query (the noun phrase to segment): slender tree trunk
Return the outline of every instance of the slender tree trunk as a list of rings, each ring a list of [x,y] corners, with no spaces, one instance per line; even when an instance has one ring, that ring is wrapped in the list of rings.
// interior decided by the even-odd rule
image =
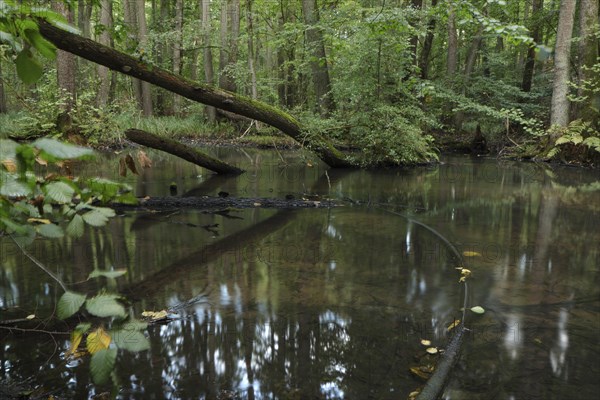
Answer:
[[[276,56],[277,71],[279,83],[277,88],[279,101],[280,105],[292,109],[298,102],[298,87],[297,80],[295,76],[295,69],[294,65],[295,57],[295,43],[281,43],[277,49]],[[284,26],[287,22],[294,23],[295,19],[293,14],[287,4],[284,0],[279,1],[280,14],[278,20],[278,24],[279,30],[283,30]],[[276,35],[278,33],[272,32]]]
[[[328,115],[335,107],[332,93],[330,80],[322,32],[318,26],[319,20],[319,14],[316,0],[302,0],[302,5],[304,21],[307,26],[305,32],[307,45],[312,56],[311,64],[312,78],[318,112],[322,115]]]
[[[203,42],[204,52],[203,50],[204,66],[205,80],[207,84],[212,86],[214,82],[213,60],[211,46],[210,0],[202,0],[202,20]],[[205,110],[207,118],[210,123],[214,123],[216,120],[216,109],[212,106],[207,106]]]
[[[483,26],[480,26],[472,41],[467,53],[465,64],[462,94],[465,96],[466,94],[466,89],[469,84],[469,81],[474,69],[477,58],[482,42]],[[459,132],[462,128],[462,125],[464,121],[465,115],[463,111],[457,111],[454,116],[454,121],[455,127]]]
[[[569,70],[571,43],[572,34],[574,22],[575,0],[561,0],[556,44],[555,48],[553,90],[552,94],[550,124],[564,127],[568,126],[569,121],[569,101],[567,97],[568,93]]]
[[[422,79],[428,79],[429,65],[429,59],[431,52],[433,44],[435,30],[436,24],[436,17],[431,17],[428,23],[427,27],[427,31],[420,56],[419,61],[419,67]],[[431,5],[432,8],[437,6],[437,0],[432,0]]]
[[[176,0],[175,9],[175,37],[173,49],[173,73],[177,75],[181,74],[182,43],[183,15],[183,0]],[[180,112],[181,104],[181,98],[178,94],[173,94],[173,112],[176,114]]]
[[[68,112],[73,107],[76,96],[76,60],[74,55],[60,50],[57,53],[56,63],[57,71],[57,79],[58,87],[62,94],[67,96],[67,100],[64,107],[64,111]],[[62,1],[54,0],[52,2],[52,8],[57,12],[63,15],[69,23],[74,23],[74,18],[72,10]]]
[[[98,38],[99,43],[108,46],[110,45],[112,26],[112,4],[111,0],[101,0],[100,7],[100,24],[103,26],[102,31]],[[99,108],[104,107],[108,104],[111,82],[111,72],[107,67],[99,65],[97,66],[98,84],[98,90],[96,99],[96,103]]]
[[[127,33],[126,47],[131,51],[138,46],[137,41],[137,30],[138,32],[137,23],[135,2],[136,0],[123,1],[124,22],[125,22]],[[131,80],[134,95],[140,110],[142,109],[142,102],[141,81],[133,77]]]
[[[447,31],[448,29],[447,52],[447,66],[446,70],[448,76],[452,76],[457,72],[458,64],[458,39],[456,27],[454,6],[450,3],[449,5]]]
[[[147,50],[147,30],[145,6],[145,0],[135,0],[136,8],[136,13],[138,28],[138,37],[139,43],[142,49]],[[152,116],[153,114],[152,96],[151,91],[151,85],[147,82],[142,81],[141,86],[141,91],[142,109],[145,116]]]
[[[535,47],[531,45],[528,49],[526,57],[523,75],[523,79],[521,87],[524,92],[528,92],[531,90],[535,66]],[[532,33],[532,38],[535,45],[539,44],[541,40],[541,24],[539,20],[541,11],[543,7],[543,0],[533,0],[532,7],[530,29]]]
[[[169,25],[168,22],[170,19],[169,13],[170,9],[170,0],[160,0],[158,6],[159,10],[157,14],[159,15],[155,25],[157,33],[162,34],[166,33]],[[165,40],[160,40],[156,47],[156,64],[163,68],[171,64],[166,61],[170,59],[170,42]],[[168,94],[163,91],[159,90],[156,93],[156,106],[159,113],[166,114],[170,114],[171,110],[166,98]]]
[[[5,92],[4,87],[4,81],[2,73],[2,60],[0,60],[0,114],[7,113],[8,111]]]
[[[594,78],[594,72],[590,68],[598,62],[598,58],[600,42],[593,37],[594,28],[599,22],[598,18],[599,12],[599,4],[598,0],[580,0],[579,30],[580,40],[578,49],[579,57],[578,75],[579,81],[578,97],[586,99],[578,105],[577,117],[587,121],[595,122],[596,128],[600,129],[599,113],[597,107],[593,107],[596,99],[600,105],[600,95],[586,88],[587,82],[591,82]]]
[[[228,70],[232,66],[236,64],[237,60],[238,44],[240,25],[240,0],[223,0],[222,4],[221,13],[220,41],[219,64],[219,86],[223,89],[235,92],[236,88],[235,81]]]
[[[190,55],[190,61],[189,65],[190,71],[190,79],[195,81],[199,80],[198,75],[198,60],[200,53],[199,49],[201,44],[200,41],[201,35],[195,35],[194,39],[192,44],[193,48]],[[197,20],[201,22],[202,16],[202,1],[200,1],[195,3],[195,10],[197,13]]]
[[[257,81],[255,66],[254,37],[253,28],[253,23],[252,4],[253,0],[246,0],[247,10],[246,8],[247,16],[247,23],[248,45],[248,66],[250,74],[251,82],[251,96],[254,100],[258,98]]]
[[[410,41],[411,63],[411,67],[415,67],[418,66],[418,36],[415,32],[415,34],[411,35]],[[415,14],[422,9],[423,0],[411,0],[411,5],[414,10]],[[416,31],[420,23],[419,19],[417,14],[415,19],[409,23]]]

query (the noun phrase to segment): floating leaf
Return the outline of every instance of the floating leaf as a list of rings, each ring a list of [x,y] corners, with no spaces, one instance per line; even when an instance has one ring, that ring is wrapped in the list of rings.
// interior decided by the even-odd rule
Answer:
[[[111,342],[111,337],[103,328],[99,328],[89,334],[86,341],[86,345],[87,349],[90,354],[94,354],[101,350],[108,349]]]
[[[100,317],[125,317],[126,313],[122,304],[117,301],[121,296],[114,294],[100,294],[86,301],[86,309],[91,314]]]
[[[108,278],[116,278],[121,276],[127,273],[127,269],[123,269],[107,271],[96,269],[92,271],[88,277],[88,279],[96,278],[102,276]]]
[[[256,202],[252,204],[256,207],[258,207],[262,205],[262,204],[258,202]]]
[[[428,380],[431,375],[431,372],[427,369],[423,367],[411,367],[410,369],[411,373],[424,380]]]
[[[422,339],[421,342],[421,344],[425,346],[429,346],[431,345],[431,341],[430,340]]]
[[[485,309],[480,306],[475,306],[470,309],[470,310],[475,313],[478,314],[483,314],[485,311]]]
[[[92,356],[90,364],[90,370],[92,377],[94,383],[98,385],[103,384],[107,382],[114,367],[117,355],[117,349],[103,349],[105,350],[100,350]]]
[[[80,308],[86,300],[86,295],[80,294],[75,292],[67,291],[61,296],[58,302],[57,307],[57,313],[59,319],[64,319],[69,317],[76,313]]]
[[[125,163],[132,173],[138,175],[138,174],[135,163],[133,157],[129,154],[127,154],[125,158]]]
[[[463,256],[468,257],[475,257],[480,256],[482,255],[478,252],[472,251],[463,251]]]
[[[127,350],[133,352],[137,352],[146,350],[150,348],[150,344],[149,340],[145,337],[143,333],[138,330],[134,329],[121,329],[112,331],[112,336],[115,344],[118,348]]]
[[[438,353],[438,349],[434,347],[430,347],[426,349],[426,352],[430,354],[436,354]]]
[[[151,311],[143,311],[141,315],[146,318],[150,319],[153,321],[155,321],[167,318],[168,314],[166,310],[162,310],[157,312]]]
[[[457,319],[458,320],[454,320],[447,328],[448,332],[449,331],[453,329],[459,325],[461,321]]]

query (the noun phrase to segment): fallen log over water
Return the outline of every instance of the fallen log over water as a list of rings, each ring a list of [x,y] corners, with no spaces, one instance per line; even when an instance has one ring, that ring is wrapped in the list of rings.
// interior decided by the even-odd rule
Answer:
[[[208,209],[231,208],[269,208],[286,209],[309,208],[324,208],[341,206],[341,204],[330,199],[320,200],[290,199],[262,198],[251,198],[219,197],[204,196],[200,197],[152,197],[141,199],[138,205],[113,204],[114,208],[127,210],[128,209],[139,209],[164,210],[187,208],[188,209]]]
[[[242,174],[244,170],[228,164],[220,160],[210,156],[192,147],[168,138],[160,137],[149,132],[137,129],[129,129],[124,133],[128,139],[136,143],[156,149],[167,152],[174,155],[200,166],[220,174]]]

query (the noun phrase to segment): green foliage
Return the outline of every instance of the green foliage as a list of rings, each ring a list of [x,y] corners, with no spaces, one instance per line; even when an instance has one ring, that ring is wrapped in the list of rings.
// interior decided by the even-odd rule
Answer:
[[[94,384],[102,385],[108,381],[115,366],[117,355],[117,349],[110,348],[108,349],[103,349],[93,354],[90,363],[90,370]]]
[[[66,232],[74,237],[82,236],[85,224],[96,227],[105,225],[109,218],[115,215],[112,209],[95,205],[99,202],[104,203],[113,201],[134,204],[136,200],[128,185],[97,178],[86,179],[72,178],[58,174],[65,162],[72,159],[85,159],[91,157],[93,153],[89,149],[60,142],[54,139],[42,138],[30,144],[19,144],[10,140],[0,139],[0,229],[9,233],[32,238],[37,234],[50,238],[58,238],[64,235],[63,225],[66,224]],[[51,169],[55,171],[42,176],[33,172],[39,168]]]
[[[552,126],[548,131],[548,136],[556,139],[553,146],[548,152],[546,157],[550,159],[559,157],[571,153],[571,159],[575,159],[582,155],[586,157],[589,150],[595,153],[597,158],[600,153],[600,133],[592,128],[591,122],[579,120],[572,121],[566,128],[556,126]]]
[[[59,300],[57,304],[57,316],[61,319],[65,319],[75,314],[80,308],[86,300],[86,295],[81,294],[74,292],[66,291]]]

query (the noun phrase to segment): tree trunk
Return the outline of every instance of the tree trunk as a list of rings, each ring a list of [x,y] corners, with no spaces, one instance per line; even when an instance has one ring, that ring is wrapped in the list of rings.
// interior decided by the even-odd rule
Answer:
[[[172,70],[175,75],[180,75],[181,73],[182,44],[183,14],[183,0],[176,0],[175,9],[175,37],[173,49],[173,66]],[[180,112],[181,104],[181,98],[178,94],[173,94],[173,112],[176,114]]]
[[[535,45],[539,44],[541,40],[541,24],[538,20],[540,17],[540,13],[543,7],[543,0],[533,0],[532,7],[530,27],[534,44],[528,48],[524,69],[522,85],[521,87],[524,92],[528,92],[531,90],[533,79],[535,64]]]
[[[333,167],[350,167],[354,165],[344,158],[343,154],[336,149],[325,139],[318,135],[306,135],[300,123],[290,115],[264,103],[240,95],[186,79],[180,76],[176,76],[163,69],[149,65],[143,61],[56,27],[42,19],[38,19],[40,33],[58,48],[72,53],[94,62],[161,87],[165,89],[179,94],[189,99],[213,106],[264,122],[279,129],[317,154],[324,162]]]
[[[138,28],[138,38],[140,47],[145,51],[147,51],[147,29],[145,7],[145,0],[136,0],[135,3]],[[151,88],[150,83],[142,81],[141,84],[141,91],[142,109],[145,116],[153,116],[153,110]]]
[[[2,75],[2,60],[0,60],[0,114],[7,113],[8,111],[5,92],[4,87],[4,81]]]
[[[136,129],[128,129],[125,133],[128,139],[139,144],[170,153],[176,156],[217,173],[222,174],[239,174],[245,172],[239,168],[230,165],[199,151],[192,147],[183,144],[171,139],[160,137],[151,133]]]
[[[240,26],[240,0],[222,0],[221,16],[220,39],[219,68],[219,86],[223,89],[234,92],[236,91],[236,83],[228,69],[237,63],[238,42]]]
[[[96,99],[96,103],[99,108],[105,107],[108,103],[111,84],[111,72],[107,67],[99,65],[97,67],[98,81],[98,90]],[[110,33],[112,29],[112,4],[111,0],[102,0],[100,4],[100,23],[104,28],[98,38],[98,42],[108,47],[110,44]]]
[[[418,36],[416,33],[410,36],[410,41],[411,67],[415,67],[418,66],[417,60],[418,50]],[[423,0],[411,0],[411,5],[414,10],[416,17],[411,21],[409,23],[414,30],[417,30],[420,23],[419,18],[417,13],[422,9]]]
[[[246,3],[247,7],[246,11],[247,21],[248,47],[248,66],[250,74],[251,82],[251,99],[258,99],[257,83],[257,79],[255,67],[255,58],[254,45],[253,26],[252,3],[253,0],[247,0]]]
[[[448,12],[448,22],[447,27],[448,31],[447,58],[447,75],[450,76],[454,75],[457,71],[458,65],[458,39],[455,21],[455,11],[453,5],[450,4]]]
[[[302,0],[302,8],[305,24],[307,25],[305,33],[309,53],[312,55],[310,63],[311,67],[313,85],[315,93],[317,110],[320,114],[325,116],[329,114],[335,107],[331,90],[331,86],[322,32],[318,26],[319,16],[316,0]]]
[[[578,76],[579,80],[578,97],[585,98],[578,106],[577,117],[596,124],[596,129],[600,129],[600,123],[597,106],[595,108],[594,104],[600,104],[600,95],[594,92],[590,89],[591,85],[586,87],[586,82],[591,82],[594,78],[594,72],[590,68],[597,63],[599,48],[598,40],[593,37],[594,28],[598,23],[599,4],[598,0],[581,0],[580,4],[579,31],[580,39],[578,51],[579,55]]]
[[[204,52],[203,50],[204,66],[205,80],[208,85],[213,85],[214,81],[213,60],[211,46],[210,0],[202,0],[202,20],[203,42]],[[209,106],[205,109],[207,118],[209,123],[214,123],[216,120],[216,108]]]
[[[422,50],[420,54],[419,63],[419,67],[422,79],[428,79],[429,61],[431,50],[433,45],[434,35],[436,24],[436,19],[433,15],[428,22],[427,33],[424,41]],[[432,8],[437,6],[437,0],[432,0],[431,5]]]
[[[575,0],[561,0],[559,15],[558,29],[555,49],[554,64],[554,74],[550,121],[551,125],[557,125],[561,127],[566,127],[569,122],[569,101],[567,97],[568,93],[569,69],[571,41],[574,22]]]
[[[67,98],[64,107],[64,111],[67,112],[73,107],[76,96],[76,60],[73,54],[59,50],[56,57],[57,81],[58,87],[61,92],[61,96],[66,94]],[[52,8],[58,13],[64,16],[71,25],[74,21],[73,12],[64,2],[56,0],[52,0]]]

